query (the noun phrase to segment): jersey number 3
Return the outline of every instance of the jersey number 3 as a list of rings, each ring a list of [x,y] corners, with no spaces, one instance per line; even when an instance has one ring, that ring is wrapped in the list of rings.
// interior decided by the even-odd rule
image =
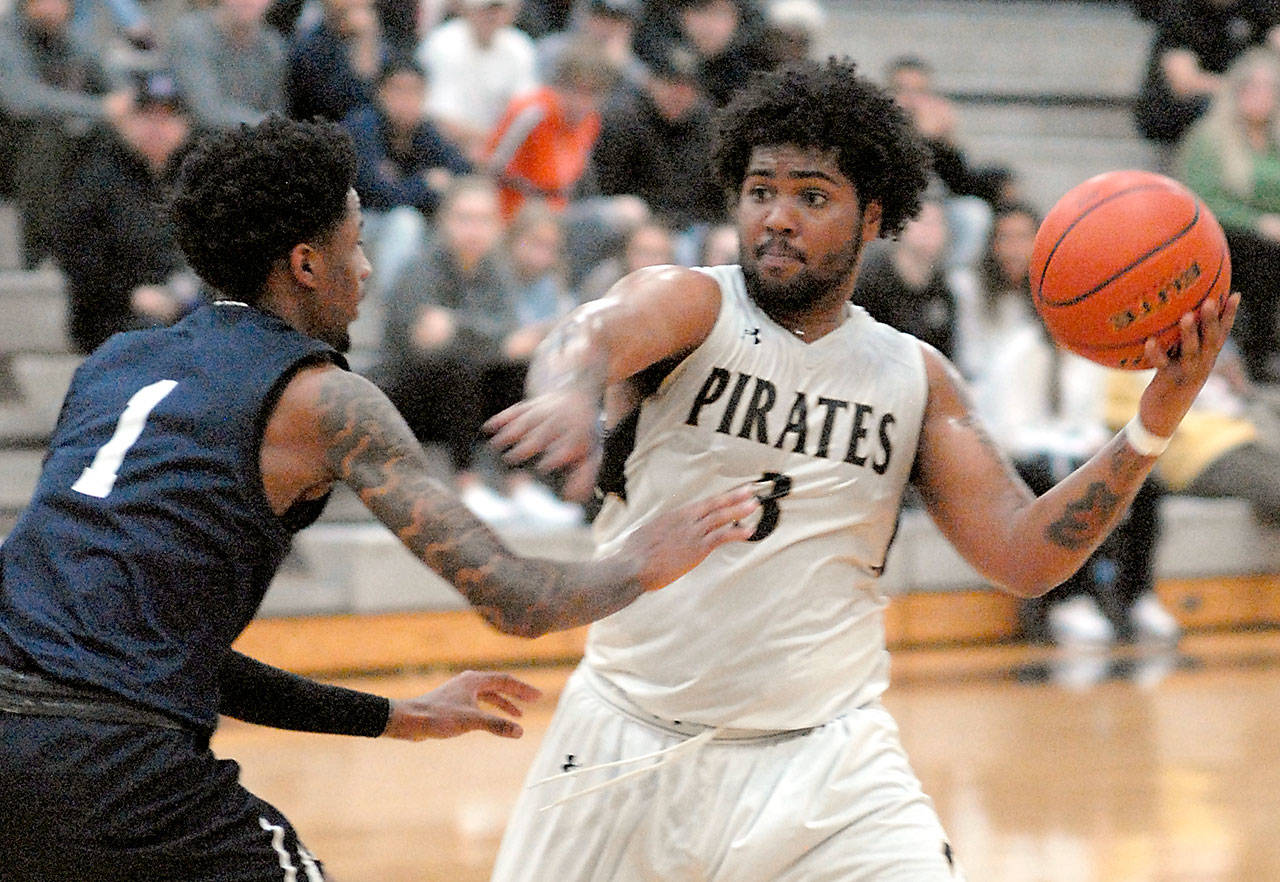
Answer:
[[[152,410],[176,387],[177,382],[173,380],[161,380],[141,388],[129,399],[112,436],[96,453],[92,462],[81,474],[71,489],[84,495],[104,499],[112,490],[125,455],[138,439]]]
[[[769,485],[769,490],[756,496],[761,505],[761,516],[755,530],[746,541],[755,542],[764,539],[774,531],[780,519],[780,509],[777,501],[790,493],[792,488],[792,479],[784,474],[773,472],[764,472],[759,483]]]

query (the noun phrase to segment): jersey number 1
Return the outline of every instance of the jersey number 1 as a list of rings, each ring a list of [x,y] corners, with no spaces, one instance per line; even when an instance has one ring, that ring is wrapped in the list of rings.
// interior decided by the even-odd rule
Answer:
[[[178,385],[175,380],[161,380],[141,388],[129,399],[112,436],[96,453],[92,462],[81,474],[71,489],[82,494],[98,498],[105,498],[112,490],[121,464],[128,451],[138,439],[152,410]]]

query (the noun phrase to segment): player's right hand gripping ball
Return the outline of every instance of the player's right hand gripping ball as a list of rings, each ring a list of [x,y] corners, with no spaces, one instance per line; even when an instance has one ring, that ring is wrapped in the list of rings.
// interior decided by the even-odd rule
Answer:
[[[1137,370],[1151,367],[1143,356],[1144,340],[1154,336],[1169,351],[1179,343],[1178,319],[1210,297],[1223,304],[1230,292],[1230,258],[1223,230],[1205,204],[1182,183],[1148,171],[1126,170],[1097,175],[1072,188],[1051,209],[1036,234],[1031,263],[1031,286],[1033,299],[1050,335],[1064,348],[1106,366]]]

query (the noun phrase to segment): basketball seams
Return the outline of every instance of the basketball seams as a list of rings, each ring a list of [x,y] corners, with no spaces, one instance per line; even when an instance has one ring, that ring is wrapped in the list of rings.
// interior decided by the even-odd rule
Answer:
[[[1069,299],[1060,301],[1048,301],[1043,296],[1043,282],[1056,251],[1073,229],[1079,224],[1092,212],[1106,203],[1125,194],[1147,190],[1159,190],[1168,188],[1152,185],[1145,185],[1120,191],[1101,200],[1080,214],[1063,232],[1055,243],[1041,268],[1040,278],[1036,291],[1037,298],[1041,304],[1053,308],[1063,308],[1075,305],[1094,295],[1155,255],[1171,246],[1194,229],[1202,215],[1200,199],[1195,199],[1195,212],[1189,223],[1166,240],[1151,249],[1090,290]]]
[[[1177,348],[1180,318],[1189,310],[1201,309],[1205,301],[1216,296],[1220,305],[1230,288],[1231,256],[1221,228],[1209,207],[1184,185],[1157,173],[1138,170],[1123,170],[1101,174],[1073,188],[1058,201],[1041,224],[1032,251],[1032,300],[1048,333],[1059,345],[1085,358],[1110,367],[1133,370],[1148,367],[1143,349],[1149,339],[1166,349]]]
[[[1067,236],[1086,216],[1111,200],[1130,193],[1147,190],[1166,189],[1169,187],[1153,182],[1127,187],[1103,197],[1093,204],[1077,213],[1076,217],[1063,231],[1054,243],[1044,261],[1041,271],[1040,277],[1036,282],[1035,289],[1037,298],[1040,298],[1045,275],[1054,255]],[[1046,218],[1042,226],[1051,220],[1051,216]]]
[[[1138,339],[1110,344],[1094,345],[1077,344],[1079,349],[1095,353],[1109,353],[1144,344],[1146,339],[1159,336],[1178,326],[1182,315],[1187,311],[1197,311],[1213,293],[1222,276],[1223,270],[1226,265],[1226,249],[1219,254],[1219,263],[1216,273],[1204,294],[1195,304],[1188,307],[1183,313],[1179,313],[1175,321],[1168,325],[1145,334]],[[1070,349],[1073,345],[1063,342],[1063,345]]]

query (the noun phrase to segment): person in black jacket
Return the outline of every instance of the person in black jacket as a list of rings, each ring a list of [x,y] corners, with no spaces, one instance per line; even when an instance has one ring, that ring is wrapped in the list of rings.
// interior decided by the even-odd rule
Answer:
[[[1152,14],[1155,25],[1145,76],[1134,104],[1135,124],[1140,134],[1158,149],[1161,168],[1170,168],[1173,149],[1188,127],[1204,113],[1213,94],[1219,90],[1223,74],[1235,59],[1248,48],[1262,44],[1280,50],[1280,8],[1271,0],[1164,0]]]
[[[428,85],[424,69],[408,55],[391,58],[383,67],[377,79],[374,101],[355,108],[342,123],[353,139],[357,158],[356,187],[364,209],[365,235],[375,268],[372,290],[378,297],[394,284],[399,271],[425,248],[429,233],[427,222],[433,217],[444,192],[454,177],[470,173],[473,168],[460,149],[430,122],[424,110]]]
[[[905,110],[924,140],[930,154],[932,174],[945,190],[944,207],[951,233],[951,246],[947,262],[952,266],[972,266],[979,258],[989,230],[994,207],[1016,198],[1016,180],[1012,170],[1003,166],[977,167],[971,164],[964,152],[959,139],[959,119],[953,103],[934,87],[932,65],[917,56],[900,56],[890,61],[885,70],[885,85],[897,104]]]
[[[641,198],[664,225],[692,240],[689,256],[696,252],[698,231],[727,219],[725,198],[710,172],[711,140],[711,107],[699,85],[697,57],[678,44],[668,44],[650,63],[651,76],[643,90],[628,90],[605,106],[601,134],[593,150],[592,163],[598,187],[604,195],[632,194]]]
[[[89,140],[89,147],[73,167],[52,230],[52,253],[68,282],[68,335],[77,351],[89,353],[117,331],[168,324],[181,316],[197,300],[196,284],[159,209],[176,164],[190,142],[192,129],[187,108],[170,75],[158,71],[137,79],[133,108],[114,125],[100,127]]]
[[[367,216],[369,211],[386,211],[399,206],[412,206],[429,218],[434,212],[452,176],[471,173],[471,165],[454,143],[450,141],[428,120],[423,109],[428,85],[424,69],[410,57],[399,55],[384,65],[377,79],[374,102],[358,106],[342,122],[355,142],[357,161],[356,188]]]
[[[286,78],[286,90],[290,116],[299,120],[323,119],[339,122],[357,107],[372,100],[374,80],[391,53],[391,48],[384,36],[377,9],[370,0],[324,0],[322,21],[310,31],[295,33],[292,41]]]

